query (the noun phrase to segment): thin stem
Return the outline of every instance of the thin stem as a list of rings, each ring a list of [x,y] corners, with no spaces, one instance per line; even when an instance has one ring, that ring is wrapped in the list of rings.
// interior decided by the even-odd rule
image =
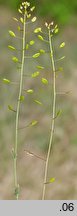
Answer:
[[[19,196],[18,187],[17,170],[17,156],[18,142],[18,128],[19,118],[20,104],[20,99],[22,91],[23,78],[24,66],[24,61],[25,49],[24,51],[25,45],[25,25],[26,19],[26,15],[24,12],[24,18],[23,31],[22,46],[22,57],[21,68],[20,77],[20,81],[19,92],[17,105],[16,118],[15,134],[15,139],[14,154],[14,178],[15,192],[16,199],[18,200]]]
[[[50,154],[51,149],[52,145],[54,132],[54,128],[55,124],[54,125],[55,121],[55,116],[56,102],[56,72],[54,60],[53,48],[52,45],[51,37],[50,28],[49,30],[49,41],[51,56],[51,61],[53,72],[53,103],[52,118],[52,122],[50,136],[49,144],[47,156],[45,168],[44,182],[43,189],[42,200],[46,199],[45,198],[46,186],[47,178],[48,166]]]

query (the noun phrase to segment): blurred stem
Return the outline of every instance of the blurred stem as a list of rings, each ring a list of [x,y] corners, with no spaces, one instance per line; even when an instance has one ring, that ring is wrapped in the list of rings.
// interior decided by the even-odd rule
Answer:
[[[15,139],[14,154],[14,178],[15,192],[16,199],[18,200],[19,196],[19,192],[17,174],[17,156],[18,142],[18,128],[19,118],[20,104],[20,99],[22,91],[23,77],[24,67],[24,63],[25,49],[24,50],[25,46],[25,34],[26,34],[25,32],[26,28],[25,30],[26,26],[25,28],[26,24],[25,26],[26,20],[26,15],[24,12],[24,16],[23,31],[22,46],[22,59],[21,66],[20,77],[20,81],[19,92],[17,105],[16,118],[15,134]]]
[[[46,163],[45,167],[44,182],[43,189],[42,200],[44,200],[45,199],[46,185],[45,183],[47,182],[47,177],[48,167],[50,154],[52,145],[54,132],[55,120],[55,116],[56,102],[56,73],[54,59],[53,48],[52,44],[52,40],[50,32],[50,27],[49,30],[49,41],[50,51],[51,57],[51,61],[53,72],[53,104],[52,117],[52,121],[51,130],[49,144],[47,155]]]

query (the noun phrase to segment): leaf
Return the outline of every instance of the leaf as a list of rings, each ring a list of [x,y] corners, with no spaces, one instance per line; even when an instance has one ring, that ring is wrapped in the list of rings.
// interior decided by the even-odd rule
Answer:
[[[37,120],[33,120],[30,124],[30,126],[34,126],[39,122]]]
[[[33,58],[38,58],[40,55],[40,53],[37,53],[33,55]]]
[[[36,67],[39,69],[44,69],[44,67],[39,65]]]
[[[65,46],[65,42],[63,42],[60,44],[60,48],[63,48]]]
[[[30,11],[33,12],[35,8],[35,7],[34,5],[31,9],[30,7]]]
[[[57,27],[54,31],[55,34],[57,34],[59,30]]]
[[[24,23],[24,20],[21,16],[20,19],[21,23]]]
[[[45,52],[45,50],[41,49],[39,50],[41,54],[44,54]]]
[[[49,181],[49,183],[53,183],[55,180],[55,178],[51,178]]]
[[[21,102],[24,101],[24,96],[22,95],[21,94],[20,99]]]
[[[12,60],[16,63],[19,61],[17,57],[14,56],[13,58],[12,56]]]
[[[42,105],[42,102],[38,101],[39,100],[35,100],[33,101],[40,105]]]
[[[34,17],[30,20],[33,22],[35,22],[37,18],[35,17]]]
[[[14,32],[10,30],[9,32],[10,36],[15,37],[16,37],[15,33]]]
[[[38,38],[43,41],[44,41],[44,38],[40,35],[38,35]]]
[[[29,89],[28,88],[27,93],[31,93],[31,94],[35,91],[33,89]]]
[[[16,112],[16,109],[15,111],[11,105],[8,105],[8,109],[11,111]]]
[[[36,28],[34,31],[34,33],[37,33],[42,32],[41,28],[39,27],[40,28]]]
[[[11,81],[5,78],[3,78],[3,82],[6,84],[9,84]]]
[[[33,40],[32,40],[28,43],[31,45],[32,45],[36,42]]]
[[[36,78],[35,77],[39,76],[40,72],[38,71],[37,71],[32,74],[32,78]]]
[[[42,83],[47,85],[48,84],[48,80],[46,78],[42,78]]]
[[[10,45],[8,45],[8,48],[12,50],[15,50],[16,48]]]

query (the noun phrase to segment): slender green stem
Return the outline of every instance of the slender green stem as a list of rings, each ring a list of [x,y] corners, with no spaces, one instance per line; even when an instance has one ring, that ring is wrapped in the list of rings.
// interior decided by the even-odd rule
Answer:
[[[46,185],[45,183],[47,182],[47,178],[48,166],[50,154],[52,145],[54,132],[55,120],[55,116],[56,102],[56,72],[55,68],[54,57],[52,44],[50,30],[49,28],[49,41],[50,49],[51,57],[51,61],[53,72],[53,104],[52,117],[52,121],[51,130],[49,144],[47,156],[45,168],[44,182],[43,189],[42,200],[44,200],[45,199]]]
[[[22,46],[22,61],[21,66],[20,81],[19,92],[17,105],[16,118],[15,134],[15,139],[14,154],[14,178],[15,192],[16,197],[17,201],[19,197],[18,186],[17,171],[17,156],[18,142],[18,128],[19,118],[20,104],[20,99],[22,91],[23,79],[24,65],[24,64],[25,48],[24,50],[25,46],[25,33],[26,35],[25,30],[26,26],[25,28],[26,24],[25,26],[26,19],[26,15],[24,12],[24,16],[23,31]]]

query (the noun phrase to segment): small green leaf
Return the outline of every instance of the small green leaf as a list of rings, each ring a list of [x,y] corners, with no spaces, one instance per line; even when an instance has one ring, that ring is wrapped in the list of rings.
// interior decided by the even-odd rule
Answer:
[[[54,33],[57,34],[59,30],[58,28],[55,28]]]
[[[44,54],[45,52],[45,50],[41,49],[39,50],[41,54]]]
[[[12,56],[12,60],[16,63],[19,61],[17,57],[14,56],[13,58]]]
[[[15,111],[11,105],[8,105],[8,109],[11,111],[16,112],[16,109]]]
[[[38,101],[39,100],[35,100],[33,101],[40,105],[42,105],[42,102]]]
[[[34,31],[34,33],[37,33],[42,32],[41,28],[39,27],[40,28],[36,28]]]
[[[32,78],[36,78],[35,77],[39,76],[40,72],[38,71],[37,71],[32,74]]]
[[[65,42],[63,42],[60,44],[60,48],[63,48],[65,46]]]
[[[24,20],[21,16],[20,19],[21,23],[24,23]]]
[[[22,95],[21,94],[20,99],[21,102],[24,101],[24,96]]]
[[[30,43],[30,45],[34,45],[35,41],[32,40],[28,43]]]
[[[43,41],[44,41],[44,38],[40,35],[38,35],[38,38]]]
[[[42,83],[44,84],[48,84],[48,80],[46,78],[42,78]]]
[[[37,53],[33,55],[33,58],[38,58],[40,55],[40,53]]]
[[[34,5],[31,9],[30,7],[30,11],[33,12],[35,8],[35,7]]]
[[[3,78],[3,82],[6,84],[9,84],[11,81],[5,78]]]
[[[8,45],[8,48],[12,50],[15,50],[16,48],[10,45]]]
[[[55,178],[51,178],[49,181],[49,183],[53,183],[55,180]]]
[[[39,65],[36,67],[39,69],[44,69],[44,67]]]
[[[33,120],[30,124],[31,126],[35,126],[38,122],[37,120]]]
[[[31,93],[31,94],[35,91],[33,89],[29,89],[28,88],[27,93]]]
[[[35,17],[34,17],[30,20],[33,22],[35,22],[37,18]]]
[[[15,37],[16,37],[15,33],[14,32],[10,30],[9,32],[10,36]]]

